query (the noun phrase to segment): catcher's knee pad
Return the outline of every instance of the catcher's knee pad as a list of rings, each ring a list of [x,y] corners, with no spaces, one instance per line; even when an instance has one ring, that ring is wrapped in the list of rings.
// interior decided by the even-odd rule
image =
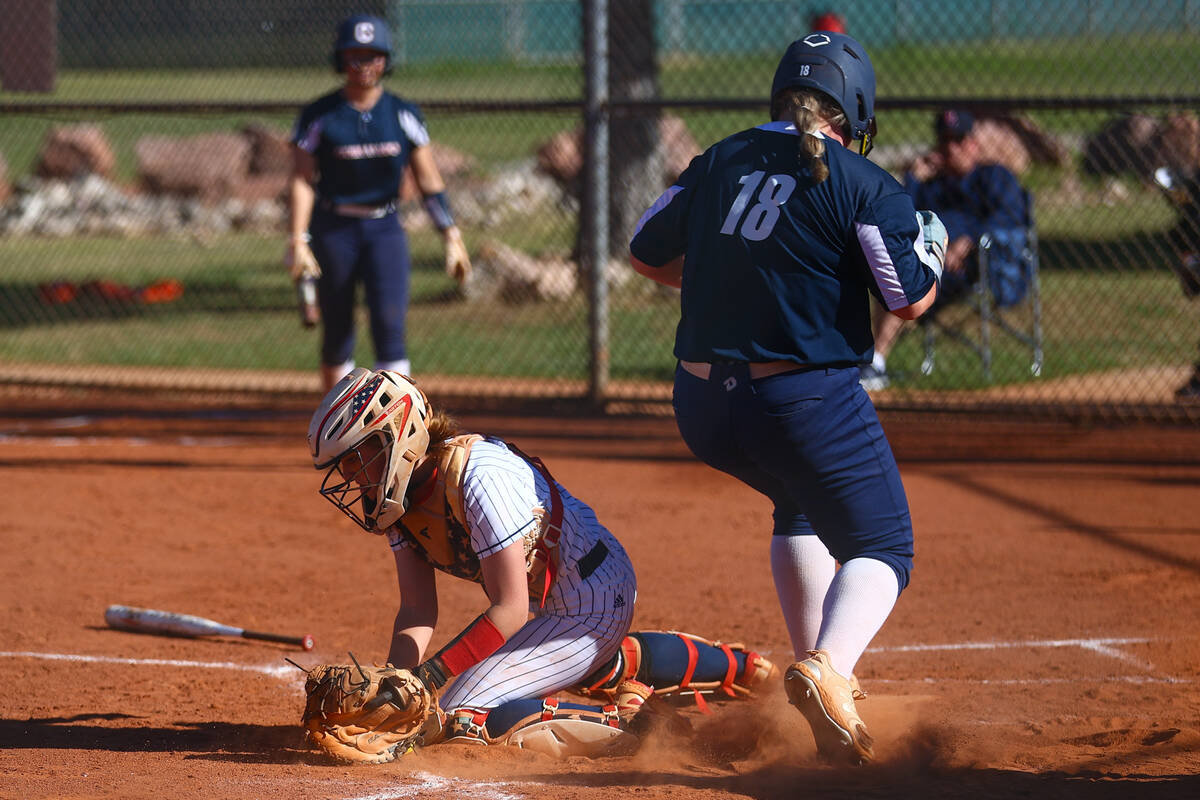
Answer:
[[[631,678],[654,687],[655,694],[667,697],[694,696],[699,707],[706,709],[705,695],[735,697],[751,695],[753,689],[779,673],[774,664],[757,653],[746,650],[745,645],[714,642],[688,633],[650,631],[628,634],[612,659],[590,675],[576,691],[587,696],[613,697],[617,688],[622,682]]]
[[[457,709],[451,713],[451,730],[447,741],[474,740],[489,744],[503,744],[519,747],[559,758],[577,755],[593,757],[626,753],[636,746],[638,738],[624,729],[617,705],[597,707],[565,702],[550,698],[511,701],[484,713],[473,709]]]

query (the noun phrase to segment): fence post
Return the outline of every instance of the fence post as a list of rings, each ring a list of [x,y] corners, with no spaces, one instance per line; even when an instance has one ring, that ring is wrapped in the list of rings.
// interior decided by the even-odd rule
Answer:
[[[585,82],[584,133],[584,194],[581,210],[580,228],[582,233],[581,257],[590,286],[589,307],[589,387],[591,401],[599,406],[606,398],[609,376],[608,306],[606,274],[609,255],[609,186],[608,31],[608,0],[585,0],[583,34]]]
[[[0,0],[0,85],[5,91],[20,92],[52,92],[55,88],[57,64],[57,5],[55,0]]]

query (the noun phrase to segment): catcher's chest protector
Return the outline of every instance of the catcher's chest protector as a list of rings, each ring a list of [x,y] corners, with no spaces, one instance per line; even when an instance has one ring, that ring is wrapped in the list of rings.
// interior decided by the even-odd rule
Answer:
[[[463,476],[472,445],[485,437],[475,434],[465,434],[450,439],[438,460],[436,477],[428,495],[411,496],[409,509],[397,524],[398,528],[423,557],[436,568],[454,576],[482,584],[480,563],[471,546],[463,497]],[[547,587],[546,574],[548,566],[552,577],[557,567],[557,549],[561,523],[553,524],[562,511],[548,515],[544,509],[533,508],[532,513],[538,523],[526,527],[524,544],[531,599],[543,601]],[[542,472],[551,487],[552,497],[557,496],[552,477]]]

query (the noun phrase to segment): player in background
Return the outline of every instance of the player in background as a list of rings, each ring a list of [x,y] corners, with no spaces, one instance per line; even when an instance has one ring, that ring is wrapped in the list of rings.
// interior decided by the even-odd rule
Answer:
[[[598,520],[593,510],[555,481],[541,461],[496,438],[462,431],[451,417],[431,407],[423,393],[405,375],[356,368],[335,385],[313,415],[307,438],[316,467],[326,472],[320,493],[369,532],[386,536],[394,557],[401,597],[387,654],[390,665],[414,670],[427,686],[439,691],[444,718],[440,737],[480,743],[505,743],[545,749],[557,755],[593,752],[613,744],[651,694],[709,691],[742,695],[777,671],[770,662],[739,646],[721,645],[687,635],[658,632],[629,634],[637,592],[635,573],[623,546]],[[488,600],[484,612],[436,654],[427,651],[439,618],[435,570],[481,584]],[[558,701],[550,695],[563,689],[611,701],[599,707]]]
[[[918,318],[934,301],[946,242],[944,229],[933,213],[918,213],[897,180],[866,158],[875,136],[875,73],[864,49],[853,38],[834,32],[814,32],[788,47],[776,71],[770,95],[771,121],[728,137],[701,153],[643,216],[630,246],[634,269],[662,284],[681,288],[681,312],[674,353],[678,359],[673,400],[679,430],[694,455],[743,481],[775,503],[770,563],[797,661],[785,674],[788,697],[807,717],[823,757],[858,764],[873,757],[872,742],[854,702],[862,696],[852,672],[908,582],[914,550],[910,514],[898,469],[870,399],[859,384],[859,366],[872,358],[870,295],[902,319]]]
[[[409,298],[410,257],[406,235],[396,211],[405,168],[409,168],[433,223],[444,235],[446,271],[461,285],[470,273],[470,260],[460,232],[453,219],[442,178],[433,159],[429,135],[418,107],[383,89],[382,80],[392,69],[392,54],[386,22],[374,17],[360,15],[347,18],[337,28],[332,60],[336,70],[346,76],[342,88],[316,100],[301,111],[292,134],[294,163],[290,186],[290,240],[284,259],[294,281],[317,281],[318,316],[323,323],[320,371],[325,392],[354,367],[356,285],[364,286],[377,367],[411,373],[406,341],[406,317]],[[316,309],[308,308],[305,324],[317,324]]]

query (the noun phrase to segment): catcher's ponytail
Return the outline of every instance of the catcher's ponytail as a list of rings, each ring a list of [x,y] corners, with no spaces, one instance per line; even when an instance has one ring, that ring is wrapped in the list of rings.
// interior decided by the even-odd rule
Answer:
[[[437,454],[445,445],[446,440],[463,433],[460,423],[453,417],[437,408],[431,410],[429,417],[424,421],[429,431],[430,445],[429,453]]]

